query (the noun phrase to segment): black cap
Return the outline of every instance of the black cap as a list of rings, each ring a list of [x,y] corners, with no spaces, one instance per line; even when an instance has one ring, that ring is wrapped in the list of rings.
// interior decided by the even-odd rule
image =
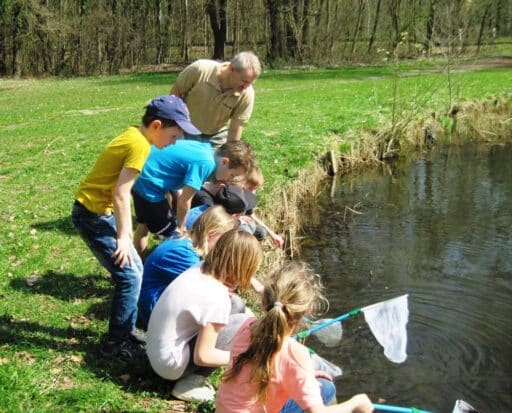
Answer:
[[[248,209],[244,194],[244,189],[232,184],[227,184],[227,185],[219,189],[214,198],[214,203],[217,204],[222,205],[228,213],[232,214],[237,213],[244,213]]]

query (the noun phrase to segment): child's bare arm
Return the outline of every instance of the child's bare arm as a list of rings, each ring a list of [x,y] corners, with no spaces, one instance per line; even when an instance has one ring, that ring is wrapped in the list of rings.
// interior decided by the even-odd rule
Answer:
[[[229,351],[220,350],[215,347],[220,329],[224,326],[220,324],[208,323],[203,327],[201,328],[196,343],[193,356],[195,364],[199,366],[212,367],[217,367],[227,365],[229,361]]]
[[[132,236],[131,196],[131,189],[139,173],[137,170],[130,168],[123,168],[120,173],[113,195],[114,208],[114,212],[116,220],[117,240],[117,244],[116,249],[113,255],[115,259],[115,264],[121,267],[127,264],[133,265],[133,258],[131,254]]]
[[[251,217],[255,222],[263,227],[267,232],[272,239],[274,244],[277,248],[282,248],[284,243],[284,241],[282,237],[276,233],[271,229],[260,219],[254,214],[252,214]]]
[[[196,192],[194,188],[187,186],[185,186],[182,190],[179,196],[177,201],[177,205],[176,218],[178,222],[178,230],[185,230],[185,223],[186,217],[190,209],[192,200]]]
[[[264,289],[264,285],[258,280],[255,277],[251,277],[250,282],[251,286],[257,293],[262,294],[263,294]]]

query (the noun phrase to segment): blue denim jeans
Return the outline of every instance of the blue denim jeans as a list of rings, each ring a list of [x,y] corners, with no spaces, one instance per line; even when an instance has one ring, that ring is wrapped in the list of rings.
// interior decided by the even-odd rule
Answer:
[[[321,392],[322,398],[324,405],[328,405],[334,400],[336,393],[336,389],[334,383],[329,380],[322,378],[317,378],[321,386]],[[280,411],[280,413],[300,413],[304,411],[296,402],[290,399],[286,403]]]
[[[134,265],[125,264],[122,268],[114,263],[112,256],[116,248],[117,242],[116,222],[114,214],[106,215],[96,214],[91,212],[79,203],[75,202],[72,213],[72,220],[81,237],[85,242],[103,267],[110,272],[114,285],[114,293],[111,305],[108,334],[109,339],[120,342],[126,340],[133,329],[137,318],[137,303],[141,288],[143,268],[142,261],[132,245],[132,254]]]

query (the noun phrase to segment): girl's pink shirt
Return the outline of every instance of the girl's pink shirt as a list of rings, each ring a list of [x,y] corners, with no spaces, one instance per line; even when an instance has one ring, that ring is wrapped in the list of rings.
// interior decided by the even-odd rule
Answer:
[[[269,413],[278,412],[290,398],[296,401],[303,410],[323,404],[319,383],[315,377],[313,365],[307,348],[288,336],[284,342],[282,348],[275,358],[275,373],[267,389],[266,404],[262,405],[256,401],[257,387],[255,382],[251,381],[252,365],[245,365],[238,376],[227,382],[222,382],[217,393],[216,408],[216,413]],[[228,369],[232,366],[233,358],[247,349],[250,343],[252,325],[257,322],[256,318],[251,318],[244,323],[235,336],[232,344],[230,361]]]

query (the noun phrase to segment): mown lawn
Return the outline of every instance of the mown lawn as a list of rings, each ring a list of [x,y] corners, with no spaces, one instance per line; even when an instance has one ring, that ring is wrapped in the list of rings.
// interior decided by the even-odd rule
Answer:
[[[128,125],[138,123],[146,101],[155,96],[168,93],[176,74],[161,73],[75,79],[0,80],[0,246],[0,411],[165,411],[173,408],[169,400],[170,385],[157,378],[146,365],[120,365],[101,359],[98,350],[98,339],[106,329],[110,289],[109,278],[73,230],[69,215],[79,181],[90,168],[101,148]],[[266,180],[262,202],[271,208],[270,190],[275,186],[282,186],[296,177],[298,172],[333,142],[340,145],[357,138],[360,130],[389,123],[392,105],[393,85],[397,84],[397,111],[420,116],[433,110],[444,113],[450,104],[445,67],[435,65],[408,65],[397,69],[391,66],[302,71],[273,71],[265,73],[256,84],[257,101],[253,118],[244,132],[244,138],[255,146]],[[451,76],[452,102],[512,92],[512,78],[510,68],[470,71],[452,71]]]

